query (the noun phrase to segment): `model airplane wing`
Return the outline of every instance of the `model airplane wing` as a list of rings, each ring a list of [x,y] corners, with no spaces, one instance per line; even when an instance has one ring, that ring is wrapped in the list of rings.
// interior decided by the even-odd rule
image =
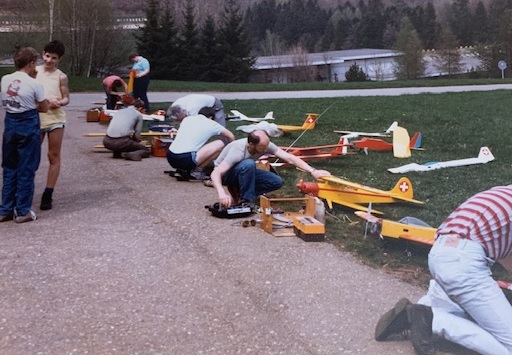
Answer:
[[[376,132],[377,133],[367,132],[352,131],[346,130],[336,130],[333,132],[346,135],[350,135],[352,138],[360,136],[367,137],[390,137],[395,128],[398,126],[398,122],[394,121],[388,128],[385,132],[380,133]]]
[[[408,178],[402,177],[397,183],[394,188],[388,191],[378,189],[370,187],[357,183],[352,182],[332,176],[328,176],[321,179],[338,186],[343,189],[351,189],[359,193],[367,196],[382,197],[388,197],[410,203],[421,205],[425,204],[424,202],[413,199],[413,188],[412,184]]]
[[[165,115],[153,113],[154,114],[142,114],[144,120],[151,121],[157,120],[158,121],[164,121],[165,119]],[[118,110],[115,110],[105,109],[103,112],[108,115],[112,117],[116,114]]]
[[[453,167],[469,165],[480,164],[484,164],[491,161],[495,159],[493,155],[488,147],[481,147],[478,157],[474,158],[463,159],[447,161],[443,162],[429,162],[421,165],[416,163],[407,164],[399,167],[387,169],[390,173],[398,173],[402,174],[410,171],[421,172],[435,170],[448,167]]]
[[[231,111],[234,115],[239,117],[239,121],[240,120],[257,123],[262,121],[269,120],[274,120],[273,113],[273,111],[268,112],[264,117],[259,118],[249,117],[245,115],[239,111],[235,110],[231,110]]]
[[[266,121],[261,121],[261,122],[254,124],[245,125],[239,126],[235,129],[246,133],[250,133],[256,130],[262,130],[266,131],[269,136],[272,137],[278,137],[283,135],[283,131],[279,129],[277,125],[273,123],[270,123]]]

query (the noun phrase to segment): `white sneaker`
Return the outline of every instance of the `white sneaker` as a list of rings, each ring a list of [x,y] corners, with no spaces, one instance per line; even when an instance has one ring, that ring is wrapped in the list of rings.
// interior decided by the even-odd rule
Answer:
[[[26,215],[20,216],[16,215],[14,219],[15,222],[18,223],[23,223],[33,221],[35,221],[37,218],[36,214],[31,210]]]
[[[205,174],[203,170],[195,170],[190,173],[190,176],[196,180],[202,180],[200,181],[209,180],[210,178],[209,176]]]

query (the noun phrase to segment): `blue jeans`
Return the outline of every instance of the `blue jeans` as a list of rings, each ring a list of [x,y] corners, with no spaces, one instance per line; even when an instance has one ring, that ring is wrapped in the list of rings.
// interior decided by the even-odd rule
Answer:
[[[481,245],[468,239],[461,239],[453,235],[439,235],[429,254],[428,262],[430,271],[435,281],[429,289],[433,314],[433,332],[446,339],[482,354],[512,354],[512,307],[501,290],[491,276],[491,267],[495,262],[486,256],[485,251]]]
[[[257,197],[265,193],[279,189],[283,184],[282,178],[276,174],[266,170],[256,168],[255,160],[250,159],[245,159],[240,162],[231,168],[227,173],[223,175],[222,180],[223,185],[237,187],[240,191],[240,197],[245,200],[250,201],[256,201]]]
[[[39,166],[41,157],[40,128],[39,114],[36,110],[32,110],[22,113],[16,114],[10,113],[6,113],[5,118],[5,125],[3,134],[2,151],[3,184],[2,193],[2,204],[0,207],[0,215],[7,215],[14,212],[20,216],[26,215],[30,211],[33,199],[35,174]]]
[[[149,74],[134,79],[133,94],[134,97],[143,100],[145,104],[146,113],[150,115],[150,106],[149,101],[147,96],[147,92],[150,81]]]

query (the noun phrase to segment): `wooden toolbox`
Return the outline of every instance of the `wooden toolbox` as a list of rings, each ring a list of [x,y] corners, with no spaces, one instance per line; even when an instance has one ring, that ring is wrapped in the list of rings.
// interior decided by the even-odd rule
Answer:
[[[167,149],[168,151],[170,145],[173,141],[173,138],[167,137],[166,138],[160,137],[154,137],[152,138],[151,149],[151,154],[156,157],[166,157],[167,155]]]
[[[308,242],[313,241],[323,241],[325,234],[325,225],[321,222],[314,218],[315,214],[315,202],[314,197],[308,196],[301,198],[269,198],[262,196],[260,197],[261,219],[261,226],[263,230],[277,237],[292,236],[296,236]],[[277,204],[287,204],[291,203],[302,208],[302,212],[286,212],[279,214],[275,214]]]
[[[92,110],[88,110],[86,114],[86,122],[99,122],[100,118],[100,111],[97,109],[90,109]]]

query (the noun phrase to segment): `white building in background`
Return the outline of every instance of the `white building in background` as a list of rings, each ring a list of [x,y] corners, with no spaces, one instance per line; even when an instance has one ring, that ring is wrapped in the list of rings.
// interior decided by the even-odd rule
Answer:
[[[288,83],[298,81],[319,81],[328,82],[345,81],[345,73],[356,63],[372,81],[396,80],[394,70],[396,63],[394,59],[402,54],[400,52],[388,49],[352,49],[350,50],[331,51],[319,53],[310,53],[257,57],[254,66],[255,70],[251,76],[251,82],[268,83]],[[466,50],[461,50],[462,56],[461,60],[462,72],[467,72],[478,67],[480,63],[480,59]],[[425,77],[437,76],[445,74],[439,72],[432,57],[432,52],[425,52],[425,58],[426,68]],[[311,80],[304,80],[307,76]]]

